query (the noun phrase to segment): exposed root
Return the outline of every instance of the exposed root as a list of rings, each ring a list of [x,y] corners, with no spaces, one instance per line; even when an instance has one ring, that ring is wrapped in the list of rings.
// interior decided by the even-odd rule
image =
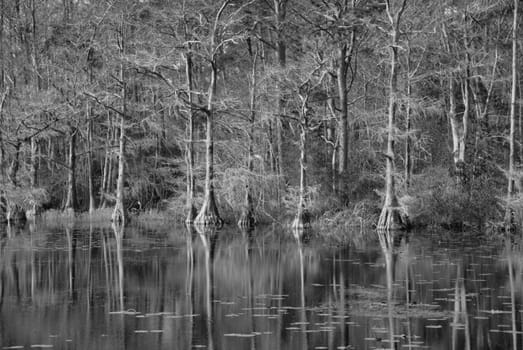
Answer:
[[[7,207],[6,214],[6,219],[9,224],[25,222],[27,218],[26,217],[25,211],[20,208],[19,206],[15,205],[10,205]]]
[[[255,225],[255,219],[253,214],[252,211],[251,211],[247,209],[243,209],[237,224],[239,228],[244,229],[249,229],[254,227]]]
[[[404,230],[408,229],[409,225],[409,221],[407,216],[404,212],[401,207],[385,206],[382,210],[378,221],[377,228],[380,230]]]
[[[34,221],[41,213],[41,208],[35,205],[33,205],[31,209],[26,210],[26,212],[25,214],[27,219]]]
[[[516,226],[515,213],[513,209],[511,208],[507,208],[505,215],[504,222],[505,226],[504,227],[506,232],[514,233],[516,230]]]
[[[185,224],[188,225],[192,225],[194,222],[197,215],[197,211],[195,207],[193,206],[192,205],[188,211],[185,221]]]
[[[117,203],[113,212],[112,217],[112,222],[117,225],[125,225],[127,218],[126,212],[125,209],[122,204]]]
[[[303,209],[300,209],[292,223],[292,225],[293,233],[296,239],[302,241],[303,237],[307,236],[308,230],[310,229],[311,225],[310,215],[307,210]]]
[[[223,226],[223,221],[220,217],[216,206],[213,199],[209,200],[206,200],[203,205],[199,213],[194,221],[194,226],[207,227],[214,227],[219,228]]]

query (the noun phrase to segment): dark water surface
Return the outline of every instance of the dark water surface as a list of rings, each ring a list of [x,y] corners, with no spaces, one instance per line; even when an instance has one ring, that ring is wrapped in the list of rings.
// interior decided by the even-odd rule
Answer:
[[[407,237],[380,235],[372,231],[373,238],[365,240],[357,237],[345,245],[333,246],[315,243],[299,244],[279,229],[265,228],[246,234],[231,228],[219,231],[215,240],[208,235],[187,231],[182,227],[128,227],[122,233],[108,227],[73,225],[51,228],[40,225],[17,230],[2,229],[0,243],[0,348],[111,349],[407,349],[519,349],[523,347],[521,312],[523,300],[523,257],[521,245],[515,240],[485,240],[469,235],[414,232]]]

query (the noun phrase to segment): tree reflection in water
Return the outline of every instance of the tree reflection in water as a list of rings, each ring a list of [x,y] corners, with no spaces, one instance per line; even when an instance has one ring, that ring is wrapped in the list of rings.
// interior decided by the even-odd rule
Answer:
[[[517,333],[519,333],[517,327],[517,313],[518,315],[517,307],[516,292],[519,290],[520,294],[522,290],[522,278],[523,256],[521,250],[521,243],[520,239],[514,239],[511,237],[505,237],[505,245],[503,254],[506,258],[509,281],[510,303],[511,326],[512,346],[514,350],[518,349]],[[523,332],[522,334],[522,342],[523,340]]]
[[[478,249],[479,242],[451,243],[439,246],[417,235],[408,236],[381,232],[366,246],[323,246],[295,241],[291,232],[287,237],[272,229],[240,232],[223,230],[219,234],[172,228],[162,231],[141,227],[75,226],[12,228],[8,236],[5,232],[0,241],[0,345],[7,346],[53,345],[57,348],[66,348],[66,339],[74,349],[187,349],[203,346],[209,349],[279,349],[283,350],[355,348],[413,348],[419,346],[435,349],[520,349],[522,340],[520,308],[523,288],[523,257],[520,240],[494,242],[493,246]]]
[[[395,349],[394,334],[393,302],[393,288],[394,278],[393,274],[394,266],[393,258],[394,254],[394,242],[395,232],[387,230],[378,230],[378,236],[381,248],[384,256],[386,269],[386,278],[387,300],[388,339],[387,340],[391,349]]]
[[[204,252],[205,280],[205,302],[207,334],[207,349],[214,350],[213,317],[214,284],[214,261],[217,237],[215,228],[203,226],[195,226],[203,246]]]
[[[308,323],[307,319],[306,308],[307,306],[305,296],[305,278],[304,255],[304,249],[303,244],[300,239],[297,239],[299,258],[300,282],[300,294],[299,317],[301,335],[300,339],[301,341],[300,345],[302,349],[308,349],[307,328]]]

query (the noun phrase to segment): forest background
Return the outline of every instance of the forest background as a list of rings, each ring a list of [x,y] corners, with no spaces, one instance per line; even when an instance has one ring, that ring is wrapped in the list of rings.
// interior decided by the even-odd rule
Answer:
[[[355,225],[404,226],[409,223],[488,227],[519,212],[523,129],[520,79],[517,63],[521,46],[518,24],[518,0],[382,0],[190,0],[0,0],[0,183],[2,211],[9,220],[61,212],[69,216],[79,212],[102,213],[109,207],[114,220],[123,220],[131,210],[202,223],[239,222],[249,226],[255,222],[290,221],[293,217],[298,227],[311,221],[340,229]]]

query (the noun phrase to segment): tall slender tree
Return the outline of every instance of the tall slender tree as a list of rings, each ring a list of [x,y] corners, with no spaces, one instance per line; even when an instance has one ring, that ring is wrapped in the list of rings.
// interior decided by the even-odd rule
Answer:
[[[512,50],[511,73],[511,89],[510,112],[510,122],[509,145],[509,156],[508,179],[507,196],[509,201],[513,198],[515,190],[515,181],[514,177],[515,167],[515,145],[516,120],[517,90],[517,41],[518,37],[517,33],[518,23],[518,8],[519,0],[514,0],[512,32]],[[513,211],[509,204],[506,216],[506,220],[509,225],[513,225]]]
[[[385,198],[384,205],[379,218],[377,227],[380,229],[402,229],[406,228],[408,219],[402,212],[396,194],[394,176],[395,166],[394,161],[395,157],[394,148],[395,138],[397,102],[399,92],[398,87],[398,56],[399,40],[401,19],[407,5],[407,0],[394,1],[390,0],[386,0],[386,14],[388,18],[390,26],[390,41],[389,46],[390,68],[390,78],[388,88],[389,99],[388,104],[387,151],[386,149]]]

